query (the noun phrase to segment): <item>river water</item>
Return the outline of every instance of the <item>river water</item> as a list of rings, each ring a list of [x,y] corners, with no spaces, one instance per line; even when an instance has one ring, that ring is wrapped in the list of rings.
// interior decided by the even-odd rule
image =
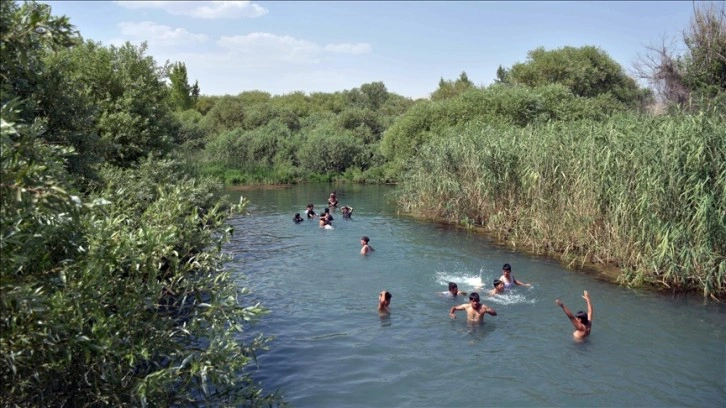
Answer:
[[[722,407],[726,400],[726,305],[707,302],[699,296],[667,296],[615,286],[586,272],[569,270],[556,261],[534,257],[496,246],[479,234],[400,216],[387,198],[393,186],[306,184],[287,188],[229,192],[230,199],[237,203],[241,194],[251,202],[247,216],[230,219],[236,235],[224,249],[234,257],[229,266],[245,277],[241,283],[252,292],[250,300],[259,302],[270,311],[253,329],[273,337],[269,350],[259,352],[256,377],[268,392],[278,389],[293,407],[451,407],[468,405],[502,407],[548,406],[627,407]],[[457,282],[460,290],[481,292],[483,303],[497,310],[498,316],[486,316],[483,324],[469,324],[461,311],[455,320],[449,317],[449,308],[467,301],[443,296],[448,281]],[[292,222],[295,212],[303,213],[308,202],[320,213],[333,189],[341,204],[354,207],[352,220],[344,220],[336,209],[332,229],[320,228],[317,221]],[[554,300],[559,297],[574,313],[585,308],[582,291],[589,290],[594,309],[592,334],[582,343],[572,339],[573,327]],[[532,284],[493,298],[484,295],[501,273],[503,263],[510,263],[516,279]],[[376,312],[378,294],[382,289],[392,292],[391,315],[383,318]],[[360,255],[360,237],[366,235],[375,251],[367,256]]]

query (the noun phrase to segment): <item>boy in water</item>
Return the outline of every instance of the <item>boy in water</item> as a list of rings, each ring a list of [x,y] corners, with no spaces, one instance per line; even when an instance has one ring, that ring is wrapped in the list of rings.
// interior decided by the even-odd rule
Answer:
[[[520,281],[519,281],[512,276],[510,264],[504,264],[502,271],[503,273],[499,280],[503,282],[506,289],[509,289],[516,285],[531,287],[533,285]]]
[[[466,296],[467,293],[459,290],[457,284],[453,282],[449,282],[448,285],[448,292],[444,292],[444,293],[449,295],[455,297],[459,295]]]
[[[576,329],[573,333],[573,337],[578,340],[586,337],[590,334],[591,330],[593,315],[593,309],[589,295],[589,293],[585,290],[582,297],[586,302],[588,310],[586,314],[584,311],[580,311],[575,315],[562,303],[560,299],[556,299],[556,304],[560,306],[568,317]]]
[[[293,220],[295,223],[299,223],[304,221],[302,217],[301,218],[300,213],[296,213],[293,219]]]
[[[311,219],[318,215],[314,212],[314,205],[312,204],[308,204],[305,212],[308,219]]]
[[[353,208],[347,205],[343,207],[341,211],[344,219],[350,219],[353,211]]]
[[[493,285],[495,287],[488,292],[489,296],[495,296],[495,295],[503,293],[505,289],[505,285],[504,284],[501,280],[497,279],[496,278],[493,282]]]
[[[480,303],[480,298],[478,293],[474,292],[469,295],[469,302],[461,305],[452,307],[450,311],[450,318],[455,319],[456,317],[455,312],[458,310],[466,310],[468,320],[474,322],[483,322],[484,318],[484,314],[488,313],[493,316],[497,316],[497,312],[494,309],[490,308],[485,305]]]
[[[381,314],[389,314],[390,312],[389,308],[391,299],[392,297],[391,293],[387,291],[383,291],[379,293],[379,297],[378,312]]]
[[[361,238],[361,245],[362,247],[360,253],[362,255],[366,255],[370,252],[374,251],[373,247],[369,245],[369,239],[366,235]]]

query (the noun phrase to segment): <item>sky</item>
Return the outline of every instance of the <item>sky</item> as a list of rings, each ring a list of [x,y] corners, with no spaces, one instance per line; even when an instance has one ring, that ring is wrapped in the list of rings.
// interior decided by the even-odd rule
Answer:
[[[601,48],[630,74],[639,58],[647,54],[647,47],[665,43],[683,52],[682,32],[688,28],[694,7],[693,1],[564,1],[560,2],[426,1],[260,1],[41,1],[51,5],[53,15],[66,15],[84,39],[117,46],[130,42],[137,45],[147,41],[149,54],[160,66],[166,62],[185,62],[190,84],[197,81],[203,95],[236,95],[244,91],[260,90],[278,96],[298,91],[329,93],[357,88],[366,83],[383,82],[389,92],[412,98],[426,98],[437,89],[440,80],[456,80],[463,71],[476,86],[487,86],[494,81],[498,66],[508,67],[527,60],[527,53],[539,47],[552,50],[567,46],[595,46]]]

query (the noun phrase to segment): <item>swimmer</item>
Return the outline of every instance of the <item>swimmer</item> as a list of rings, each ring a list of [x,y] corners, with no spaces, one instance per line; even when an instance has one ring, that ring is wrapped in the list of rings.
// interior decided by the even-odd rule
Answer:
[[[504,284],[501,280],[497,279],[496,278],[493,282],[493,285],[495,287],[488,292],[489,296],[494,296],[498,294],[502,294],[503,293],[505,289],[505,285]]]
[[[467,294],[468,293],[459,290],[457,284],[453,282],[449,282],[448,285],[448,291],[446,292],[441,292],[445,295],[455,297],[459,295],[466,296]]]
[[[353,208],[347,205],[343,207],[341,211],[344,219],[351,219]]]
[[[503,266],[502,275],[499,279],[503,282],[506,289],[510,289],[516,285],[531,287],[533,285],[523,282],[519,281],[512,276],[511,272],[511,268],[510,264],[504,264]]]
[[[389,314],[390,312],[389,308],[392,296],[390,292],[386,291],[383,291],[379,293],[379,297],[378,312],[381,314]]]
[[[314,212],[314,205],[312,204],[308,204],[305,212],[308,219],[311,219],[318,215]]]
[[[362,255],[366,255],[370,252],[374,251],[374,248],[368,244],[370,240],[367,236],[363,236],[361,239],[361,249],[360,254]]]
[[[484,315],[488,313],[493,316],[497,316],[497,312],[494,309],[490,308],[485,305],[480,303],[480,298],[478,293],[474,292],[469,295],[469,302],[461,305],[452,307],[450,311],[450,318],[455,319],[456,317],[455,312],[458,310],[465,310],[467,314],[467,320],[474,322],[484,322]]]
[[[588,336],[591,331],[593,315],[593,309],[589,295],[589,293],[585,290],[582,297],[586,302],[588,310],[586,314],[584,311],[580,311],[575,315],[566,307],[560,299],[556,299],[556,304],[561,307],[576,329],[573,333],[573,337],[576,339],[582,339]]]
[[[301,218],[300,213],[296,213],[293,219],[293,220],[295,223],[299,223],[304,221],[302,217]]]
[[[335,191],[331,193],[328,199],[328,206],[331,207],[337,207],[338,205],[338,200],[336,196],[336,192]]]

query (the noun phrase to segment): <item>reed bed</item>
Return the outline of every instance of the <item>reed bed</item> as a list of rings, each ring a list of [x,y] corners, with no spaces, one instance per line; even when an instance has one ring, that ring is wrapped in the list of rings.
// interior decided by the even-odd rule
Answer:
[[[560,256],[569,262],[615,265],[622,269],[618,282],[631,286],[653,284],[679,292],[699,290],[705,296],[721,300],[726,298],[726,128],[723,114],[703,114],[650,117],[633,114],[620,114],[606,121],[557,122],[520,128],[473,123],[457,129],[448,129],[420,149],[403,179],[397,199],[402,209],[445,221],[483,227],[503,240],[538,253]]]

